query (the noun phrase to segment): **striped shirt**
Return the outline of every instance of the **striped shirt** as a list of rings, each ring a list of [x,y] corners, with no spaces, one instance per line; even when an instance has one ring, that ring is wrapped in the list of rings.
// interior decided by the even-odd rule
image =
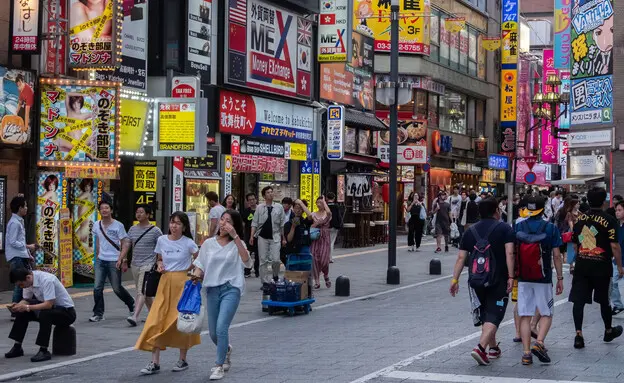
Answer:
[[[163,235],[162,231],[157,227],[155,227],[142,237],[140,241],[136,244],[137,240],[152,226],[142,227],[136,225],[129,228],[128,235],[132,242],[133,246],[132,259],[132,266],[142,267],[143,266],[150,266],[154,264],[156,260],[156,255],[154,251],[159,237]]]

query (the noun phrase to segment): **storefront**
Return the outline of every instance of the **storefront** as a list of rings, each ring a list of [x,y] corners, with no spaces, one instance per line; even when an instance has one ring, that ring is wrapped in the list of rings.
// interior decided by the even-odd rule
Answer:
[[[480,181],[478,187],[474,189],[480,193],[484,192],[491,193],[495,196],[501,196],[504,194],[504,190],[506,181],[506,171],[502,170],[492,169],[483,169],[482,172]]]
[[[479,181],[479,176],[481,175],[482,169],[481,167],[471,163],[456,161],[454,169],[451,180],[453,187],[459,187],[460,190],[465,190],[469,191],[478,189]]]

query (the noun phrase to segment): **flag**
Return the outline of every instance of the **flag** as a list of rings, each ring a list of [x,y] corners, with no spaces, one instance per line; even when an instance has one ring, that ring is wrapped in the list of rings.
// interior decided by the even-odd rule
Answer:
[[[239,52],[244,53],[246,52],[246,27],[239,25],[235,23],[230,23],[229,28],[229,49]]]
[[[303,18],[299,17],[297,22],[298,28],[298,43],[308,46],[312,46],[312,26],[311,22]]]
[[[244,85],[246,84],[246,55],[231,51],[229,53],[229,61],[230,67],[228,73],[228,78],[230,82],[234,83],[238,83]]]
[[[229,20],[239,23],[246,26],[247,12],[247,0],[229,0]]]
[[[335,14],[326,14],[324,15],[320,15],[320,24],[323,25],[331,25],[335,24],[335,20],[336,16]]]

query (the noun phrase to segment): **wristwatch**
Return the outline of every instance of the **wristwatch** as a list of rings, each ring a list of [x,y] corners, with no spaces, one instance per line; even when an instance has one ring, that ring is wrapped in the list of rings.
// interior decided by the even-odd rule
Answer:
[[[562,276],[558,276],[557,279],[559,281],[563,281],[564,279],[564,277]]]

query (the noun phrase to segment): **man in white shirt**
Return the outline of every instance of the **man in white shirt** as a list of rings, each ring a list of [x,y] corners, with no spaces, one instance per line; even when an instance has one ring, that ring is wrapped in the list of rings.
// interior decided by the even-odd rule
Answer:
[[[95,285],[93,294],[95,303],[93,310],[93,316],[88,320],[91,322],[99,322],[104,319],[104,296],[103,292],[106,279],[108,279],[115,293],[127,306],[129,310],[129,316],[134,316],[135,301],[121,283],[121,273],[128,271],[127,257],[127,253],[131,244],[124,227],[120,222],[112,218],[112,204],[103,198],[98,207],[100,212],[101,220],[95,223],[93,231],[97,238],[95,269]]]
[[[19,268],[30,268],[30,263],[33,258],[29,253],[35,250],[36,244],[26,244],[26,235],[24,223],[24,218],[27,214],[28,210],[26,200],[24,196],[18,195],[11,200],[10,207],[12,214],[6,228],[6,236],[5,253],[6,259],[10,266],[10,269]],[[20,301],[22,296],[22,289],[16,285],[13,294],[12,302],[16,303]]]
[[[216,235],[219,221],[222,215],[226,210],[224,206],[219,203],[219,197],[217,193],[213,191],[209,191],[211,192],[206,193],[206,197],[210,206],[209,217],[210,221],[210,225],[208,239]]]
[[[31,362],[40,362],[50,360],[51,356],[48,348],[53,325],[67,327],[74,323],[76,319],[76,314],[73,301],[68,293],[57,277],[52,274],[41,271],[32,271],[22,268],[11,270],[10,281],[23,288],[23,298],[21,302],[10,305],[9,309],[16,314],[16,319],[9,334],[9,338],[15,341],[13,348],[5,355],[6,359],[24,356],[22,345],[30,321],[39,321],[39,330],[35,344],[41,347],[39,352],[31,358]]]

